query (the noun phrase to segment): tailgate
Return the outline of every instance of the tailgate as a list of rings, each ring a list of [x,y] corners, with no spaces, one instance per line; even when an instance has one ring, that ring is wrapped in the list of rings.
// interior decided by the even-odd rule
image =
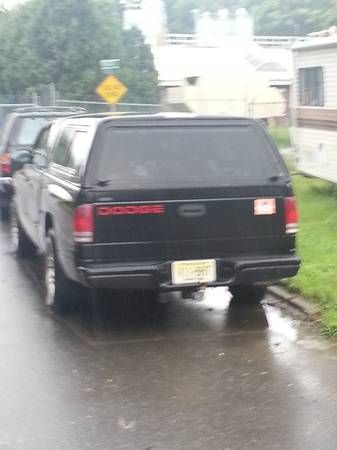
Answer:
[[[283,218],[283,198],[278,198],[274,200],[276,204],[275,213],[256,215],[254,208],[257,198],[244,198],[242,199],[224,199],[210,200],[147,202],[108,204],[96,205],[95,220],[95,242],[100,243],[178,241],[183,240],[251,237],[258,238],[281,235],[284,231]]]
[[[252,196],[240,198],[227,198],[136,202],[100,203],[95,205],[95,243],[99,244],[100,257],[107,258],[123,257],[135,259],[164,258],[200,258],[247,253],[256,254],[281,253],[284,242],[284,215],[283,196],[267,197]]]

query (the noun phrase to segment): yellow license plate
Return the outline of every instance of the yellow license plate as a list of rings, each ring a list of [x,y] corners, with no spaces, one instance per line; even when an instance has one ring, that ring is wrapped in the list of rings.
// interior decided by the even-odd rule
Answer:
[[[183,261],[173,262],[171,267],[172,273],[172,283],[176,285],[182,284],[203,283],[208,283],[216,281],[216,260],[192,260],[190,261]]]

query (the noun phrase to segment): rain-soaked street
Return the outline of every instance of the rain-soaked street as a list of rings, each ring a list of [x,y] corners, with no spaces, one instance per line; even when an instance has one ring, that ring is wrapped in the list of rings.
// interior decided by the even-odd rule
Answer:
[[[270,298],[261,306],[251,308],[237,307],[223,289],[208,291],[204,302],[184,301],[173,295],[168,303],[151,305],[140,299],[112,297],[101,299],[93,319],[86,308],[81,308],[66,319],[55,316],[43,305],[39,277],[39,262],[31,263],[20,261],[11,251],[7,227],[3,224],[0,228],[0,280],[1,284],[0,325],[0,450],[32,450],[133,449],[137,450],[210,449],[336,449],[337,431],[337,350],[333,343],[320,339],[309,324],[300,324],[302,317],[294,311],[289,311]]]

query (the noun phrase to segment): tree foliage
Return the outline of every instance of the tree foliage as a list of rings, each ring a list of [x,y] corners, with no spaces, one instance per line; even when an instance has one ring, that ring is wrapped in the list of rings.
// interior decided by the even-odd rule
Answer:
[[[158,101],[157,78],[150,49],[144,43],[143,37],[137,30],[123,31],[117,0],[30,0],[21,6],[9,11],[0,11],[0,36],[2,44],[2,50],[0,54],[0,93],[21,93],[30,92],[48,83],[55,83],[57,89],[64,98],[73,99],[83,99],[92,98],[95,88],[104,76],[100,71],[99,64],[100,59],[113,59],[117,58],[121,60],[121,68],[118,75],[128,88],[127,100],[131,102],[154,102]]]
[[[302,35],[328,27],[337,24],[337,5],[336,0],[303,0],[299,3],[294,0],[189,0],[166,0],[170,31],[174,33],[188,33],[193,32],[193,16],[191,12],[193,9],[206,10],[213,12],[221,8],[226,8],[233,12],[236,8],[245,7],[255,17],[255,26],[256,34],[265,35]]]

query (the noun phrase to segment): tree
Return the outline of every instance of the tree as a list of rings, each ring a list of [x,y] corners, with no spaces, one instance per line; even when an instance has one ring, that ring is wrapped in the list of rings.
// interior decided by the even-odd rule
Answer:
[[[138,103],[157,103],[159,99],[157,84],[157,72],[152,69],[154,65],[153,56],[149,46],[145,45],[143,36],[138,29],[134,28],[124,33],[124,38],[123,53],[121,57],[121,69],[119,73],[123,81],[128,87],[128,92],[124,101],[132,101]]]
[[[321,0],[319,3],[315,0],[302,0],[301,4],[293,0],[241,0],[237,1],[229,0],[166,0],[169,24],[169,28],[171,32],[180,33],[189,33],[193,32],[193,17],[191,11],[192,9],[206,10],[213,12],[221,8],[227,8],[233,12],[236,8],[243,7],[247,8],[254,17],[256,34],[267,35],[302,35],[328,27],[337,23],[337,5],[336,0]]]
[[[129,90],[128,95],[129,101],[141,101],[148,102],[157,100],[157,78],[151,53],[139,33],[123,32],[117,0],[29,0],[23,5],[5,13],[7,21],[0,19],[0,25],[5,24],[0,31],[0,36],[6,36],[0,58],[0,72],[1,90],[5,93],[24,92],[52,82],[63,97],[70,99],[85,99],[93,96],[96,87],[103,77],[99,67],[99,60],[104,59],[120,58],[122,63],[121,77],[125,75]],[[148,85],[143,94],[139,87],[139,69],[144,72],[145,85]]]
[[[311,32],[325,28],[328,24],[325,18],[325,11],[328,6],[329,0],[321,0],[318,9],[316,0],[303,0],[300,4],[296,3],[292,0],[263,0],[262,2],[251,5],[251,11],[256,20],[257,34],[294,35],[305,35]],[[337,13],[337,5],[336,10]]]

